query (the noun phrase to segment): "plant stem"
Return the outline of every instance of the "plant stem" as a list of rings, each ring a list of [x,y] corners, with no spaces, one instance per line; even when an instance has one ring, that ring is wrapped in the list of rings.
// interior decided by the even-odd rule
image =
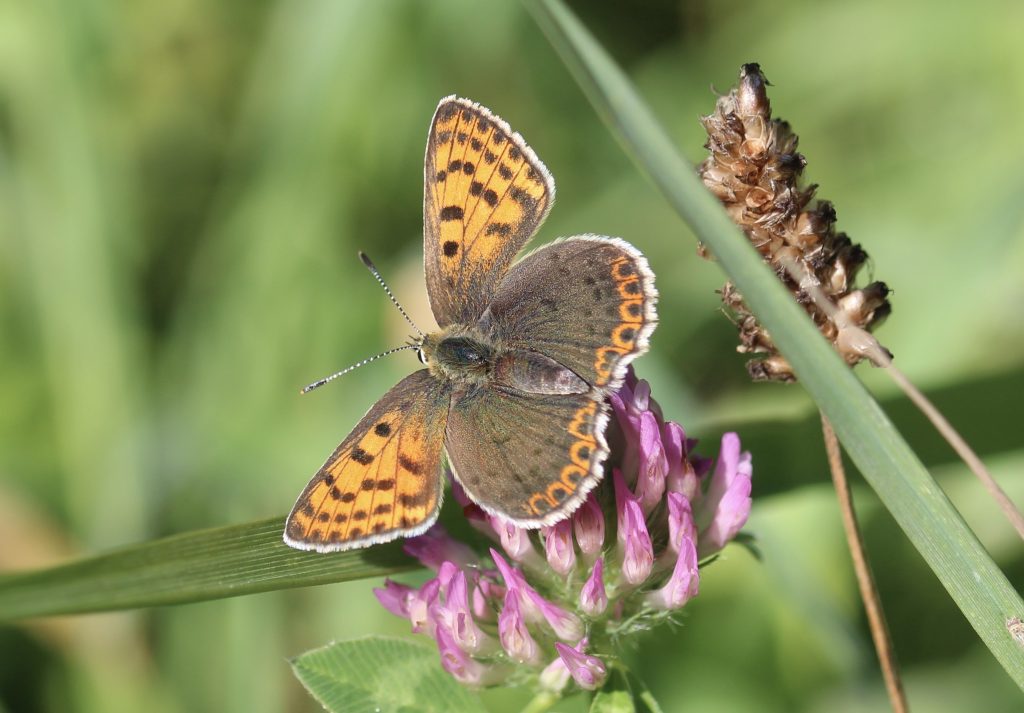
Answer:
[[[644,688],[636,697],[640,700],[646,708],[647,713],[663,713],[662,709],[648,689]]]
[[[873,575],[866,557],[862,538],[852,500],[852,495],[845,472],[838,440],[826,416],[822,413],[821,417],[823,434],[831,473],[840,507],[844,529],[874,643],[892,707],[896,713],[905,713],[909,710],[893,649],[891,639]]]
[[[543,713],[551,709],[551,707],[561,699],[560,695],[550,692],[545,691],[537,694],[523,709],[521,713]]]
[[[978,456],[943,415],[922,392],[918,390],[902,372],[890,362],[885,365],[888,374],[897,383],[907,396],[929,420],[988,491],[1020,537],[1024,540],[1024,516],[992,476]]]
[[[630,670],[624,667],[619,666],[628,683],[629,688],[635,703],[641,704],[635,709],[640,713],[663,713],[662,709],[644,682],[635,674]]]

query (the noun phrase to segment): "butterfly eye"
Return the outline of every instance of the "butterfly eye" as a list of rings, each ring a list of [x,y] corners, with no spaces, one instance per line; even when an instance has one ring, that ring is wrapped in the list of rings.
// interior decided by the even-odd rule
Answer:
[[[428,364],[427,357],[422,349],[417,349],[417,355],[421,363]]]

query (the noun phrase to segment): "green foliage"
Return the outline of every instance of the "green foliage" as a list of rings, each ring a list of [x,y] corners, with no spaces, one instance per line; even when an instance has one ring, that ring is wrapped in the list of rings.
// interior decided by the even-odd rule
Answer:
[[[363,639],[335,643],[305,653],[291,660],[292,670],[310,693],[331,713],[473,713],[480,710],[480,700],[459,684],[441,667],[431,647],[404,639],[380,637],[368,637]]]
[[[628,689],[618,688],[609,689],[605,688],[598,692],[594,698],[590,710],[591,713],[635,713],[636,709],[632,695]]]
[[[591,702],[590,713],[662,713],[662,709],[649,691],[636,674],[617,665],[610,668],[608,676],[603,686],[594,695]]]
[[[301,400],[295,392],[306,382],[406,339],[406,328],[357,261],[356,249],[367,250],[421,326],[429,325],[420,272],[422,159],[427,123],[438,98],[456,91],[487,104],[523,132],[558,180],[559,199],[538,240],[588,231],[623,236],[646,252],[658,277],[661,322],[650,353],[636,364],[668,414],[707,444],[735,429],[755,455],[755,504],[752,524],[764,562],[735,547],[711,568],[682,628],[651,632],[628,658],[667,710],[874,711],[885,705],[825,470],[816,407],[800,388],[748,384],[732,326],[717,311],[721,271],[694,256],[694,237],[609,134],[528,14],[515,3],[369,1],[132,3],[0,0],[0,569],[11,572],[72,561],[160,537],[259,520],[285,512],[308,478],[374,399],[417,363],[400,355]],[[1018,205],[1024,98],[1016,54],[1024,6],[1003,0],[958,4],[788,1],[737,5],[689,0],[622,9],[612,3],[574,3],[583,22],[626,69],[676,145],[693,163],[702,159],[703,132],[697,121],[746,61],[759,61],[772,81],[772,104],[799,132],[808,175],[837,206],[840,227],[870,250],[876,276],[894,287],[894,314],[878,334],[976,447],[1016,500],[1024,503],[1018,394],[1024,392],[1024,334],[1019,317],[1024,227]],[[374,633],[406,634],[409,626],[380,609],[366,580],[189,605],[0,627],[0,704],[10,710],[305,713],[319,709],[297,684],[281,657],[331,641]],[[1021,696],[872,491],[858,487],[857,502],[912,705],[928,711],[1018,711]],[[869,368],[857,371],[1011,581],[1024,581],[1021,543],[927,425]],[[521,710],[529,693],[513,690],[481,695],[494,713]],[[39,612],[39,588],[16,594],[21,613]]]
[[[637,709],[634,696],[626,676],[620,669],[614,667],[609,670],[608,677],[601,689],[596,692],[591,702],[590,713],[635,713]]]

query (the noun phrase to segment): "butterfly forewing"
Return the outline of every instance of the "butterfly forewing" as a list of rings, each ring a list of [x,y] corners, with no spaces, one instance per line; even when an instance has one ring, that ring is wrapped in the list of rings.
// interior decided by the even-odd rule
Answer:
[[[529,394],[499,387],[486,387],[453,398],[449,417],[446,447],[452,470],[472,500],[487,510],[526,527],[537,527],[564,519],[581,503],[588,492],[599,483],[608,450],[604,435],[609,409],[604,401],[595,401],[590,394],[552,395]]]
[[[565,239],[543,247],[518,262],[504,278],[483,320],[494,337],[510,348],[536,350],[567,367],[594,387],[604,392],[619,387],[629,362],[647,350],[648,339],[656,324],[654,277],[642,255],[624,240],[592,236]]]
[[[425,166],[424,223],[425,272],[431,307],[440,326],[474,323],[490,301],[496,287],[522,246],[531,238],[547,214],[554,199],[554,183],[548,171],[520,136],[512,131],[506,123],[481,106],[464,99],[452,97],[442,100],[436,111],[428,139]]]
[[[326,462],[299,497],[286,523],[285,541],[293,547],[323,551],[338,551],[386,541],[423,532],[435,521],[441,501],[440,457],[449,402],[449,390],[424,369],[405,378],[374,405]]]

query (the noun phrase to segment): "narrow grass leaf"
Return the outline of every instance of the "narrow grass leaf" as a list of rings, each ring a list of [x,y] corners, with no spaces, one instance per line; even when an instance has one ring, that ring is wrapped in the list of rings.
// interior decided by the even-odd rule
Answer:
[[[401,541],[361,550],[329,554],[299,551],[289,548],[282,542],[283,517],[240,525],[190,532],[129,547],[44,570],[0,577],[0,621],[51,615],[83,613],[185,603],[288,588],[381,576],[420,566],[401,551]]]

